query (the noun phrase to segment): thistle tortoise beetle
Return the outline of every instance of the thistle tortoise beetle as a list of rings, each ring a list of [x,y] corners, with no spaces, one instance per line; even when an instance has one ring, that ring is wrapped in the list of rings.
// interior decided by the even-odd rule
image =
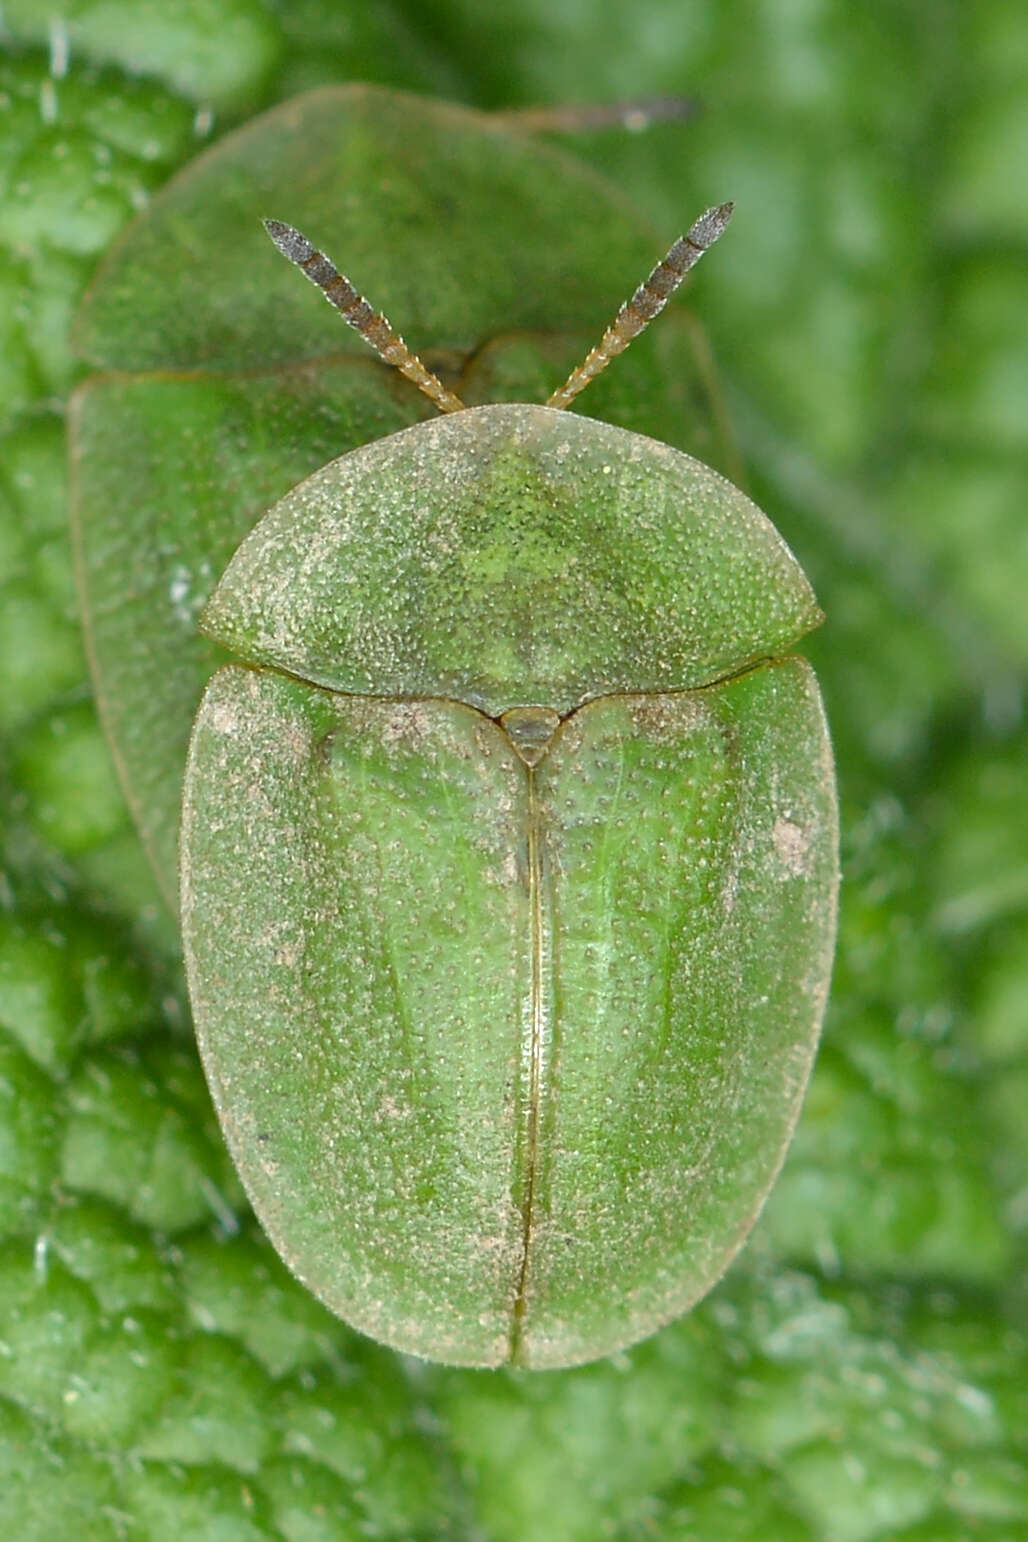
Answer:
[[[185,895],[195,1003],[214,1100],[240,1172],[282,1256],[345,1317],[391,1344],[463,1364],[570,1365],[637,1339],[700,1296],[738,1247],[780,1164],[807,1080],[829,968],[835,892],[834,805],[828,745],[810,670],[780,655],[820,616],[800,571],[759,513],[719,477],[639,429],[733,472],[702,344],[683,307],[590,387],[602,424],[542,405],[471,408],[402,433],[437,409],[344,328],[326,327],[316,295],[271,253],[254,211],[288,211],[307,230],[328,229],[432,351],[426,359],[466,402],[540,401],[595,335],[609,296],[646,262],[653,240],[620,193],[571,156],[486,115],[375,86],[324,86],[262,114],[199,155],[161,190],[105,257],[78,317],[76,344],[95,370],[70,403],[72,506],[83,614],[99,705],[140,834],[170,904],[176,904],[183,765],[199,698],[224,654],[195,624],[218,577],[232,567],[209,617],[234,640],[237,665],[215,681],[193,740]],[[241,543],[267,508],[285,527],[257,588],[240,584]]]
[[[237,657],[211,680],[194,726],[182,809],[182,928],[198,1039],[227,1140],[261,1221],[290,1268],[340,1316],[383,1342],[446,1363],[554,1368],[630,1345],[691,1305],[719,1277],[751,1226],[778,1169],[802,1101],[828,986],[837,884],[834,783],[821,701],[810,666],[785,651],[822,618],[800,568],[767,519],[732,485],[677,449],[561,410],[655,314],[728,219],[728,205],[700,217],[549,404],[464,407],[302,234],[269,220],[270,236],[382,355],[421,387],[446,414],[351,451],[309,476],[266,513],[232,558],[204,613],[203,628]]]

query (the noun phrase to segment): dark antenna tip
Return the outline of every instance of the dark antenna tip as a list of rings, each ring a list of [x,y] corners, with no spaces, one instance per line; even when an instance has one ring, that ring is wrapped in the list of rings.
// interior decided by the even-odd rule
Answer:
[[[695,246],[705,251],[722,235],[730,220],[734,210],[734,203],[730,201],[706,210],[697,220],[689,231],[686,239]]]
[[[263,223],[270,238],[281,253],[295,263],[302,263],[309,260],[316,250],[303,234],[286,223],[272,219],[265,219]]]

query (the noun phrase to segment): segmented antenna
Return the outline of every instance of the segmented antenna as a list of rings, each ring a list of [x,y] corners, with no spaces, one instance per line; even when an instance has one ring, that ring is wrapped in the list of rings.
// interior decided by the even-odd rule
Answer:
[[[322,290],[329,301],[382,359],[416,384],[442,411],[450,413],[463,410],[465,406],[411,351],[382,314],[374,312],[370,304],[336,268],[327,256],[315,248],[304,235],[289,225],[276,220],[266,219],[264,223],[269,236],[281,253],[298,266],[310,280]]]
[[[731,202],[708,210],[698,218],[686,235],[677,240],[663,259],[620,311],[600,342],[549,399],[546,405],[563,409],[605,368],[612,358],[625,350],[629,344],[663,308],[689,271],[725,230],[734,207]]]

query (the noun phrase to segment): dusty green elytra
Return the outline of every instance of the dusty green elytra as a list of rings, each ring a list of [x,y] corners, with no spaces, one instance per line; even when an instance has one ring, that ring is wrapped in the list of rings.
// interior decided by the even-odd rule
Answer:
[[[219,141],[162,189],[104,261],[78,318],[78,348],[94,368],[69,412],[78,572],[98,701],[142,839],[174,905],[183,769],[198,701],[219,664],[195,730],[186,806],[185,923],[197,1020],[223,1130],[265,1226],[292,1267],[346,1318],[396,1346],[466,1364],[566,1365],[632,1342],[697,1299],[738,1247],[777,1170],[804,1091],[826,987],[835,896],[834,809],[829,750],[811,671],[787,651],[820,617],[801,572],[764,519],[741,494],[681,450],[733,471],[696,325],[680,305],[589,388],[599,424],[540,402],[596,338],[612,300],[652,261],[654,241],[619,193],[574,159],[480,113],[376,88],[328,86],[281,105]],[[281,213],[332,245],[417,340],[443,391],[485,406],[446,415],[327,318],[316,293],[270,250],[256,212]],[[343,286],[334,296],[366,330],[375,320]],[[207,641],[196,624],[217,585],[207,620],[232,652]],[[642,318],[675,275],[665,272],[639,300]],[[391,330],[376,322],[371,340],[392,349]]]
[[[836,839],[831,757],[816,681],[790,646],[822,618],[799,566],[762,513],[719,475],[667,445],[562,409],[661,307],[685,271],[725,227],[728,206],[705,214],[645,283],[551,404],[464,407],[302,234],[273,220],[268,233],[387,360],[416,382],[446,414],[345,454],[303,481],[264,516],[234,556],[204,613],[203,628],[240,659],[213,676],[196,719],[186,777],[182,834],[182,924],[198,1040],[229,1145],[262,1222],[290,1268],[341,1317],[396,1348],[459,1365],[560,1367],[631,1344],[690,1306],[719,1277],[753,1222],[780,1164],[806,1084],[826,995],[834,926]]]

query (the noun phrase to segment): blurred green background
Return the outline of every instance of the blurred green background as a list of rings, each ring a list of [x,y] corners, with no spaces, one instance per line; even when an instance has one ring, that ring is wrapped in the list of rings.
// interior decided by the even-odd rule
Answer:
[[[579,0],[513,0],[493,13],[469,0],[5,0],[0,45],[0,791],[3,813],[0,943],[0,1517],[18,1539],[392,1539],[845,1542],[1017,1542],[1028,1537],[1028,829],[1022,708],[1028,653],[1028,520],[1025,516],[1028,272],[1028,21],[1021,0],[901,0],[864,10],[837,0],[642,0],[620,9]],[[368,79],[491,109],[685,92],[704,104],[696,121],[575,137],[574,148],[626,188],[667,242],[705,205],[732,196],[739,210],[697,293],[754,493],[797,551],[830,618],[814,645],[841,763],[845,868],[840,953],[824,1045],[797,1140],[753,1242],[699,1310],[632,1352],[578,1371],[533,1375],[454,1372],[402,1360],[343,1329],[291,1282],[249,1219],[209,1110],[179,983],[174,938],[131,832],[96,723],[79,638],[65,517],[62,407],[76,378],[68,321],[96,262],[135,210],[198,149],[263,107],[325,80]]]

